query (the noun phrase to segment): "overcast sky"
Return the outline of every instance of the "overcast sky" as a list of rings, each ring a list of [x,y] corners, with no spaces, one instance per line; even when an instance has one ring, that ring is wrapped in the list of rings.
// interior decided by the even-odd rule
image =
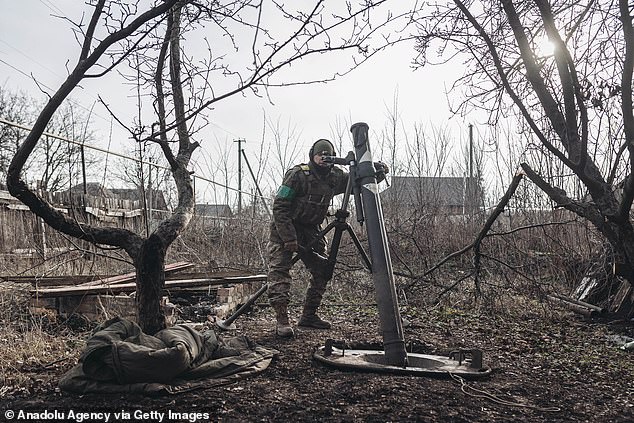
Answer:
[[[363,121],[369,124],[372,131],[380,131],[386,123],[387,112],[398,94],[399,111],[405,125],[434,122],[439,125],[447,122],[450,117],[445,92],[461,69],[448,67],[430,67],[413,71],[410,64],[415,54],[411,45],[404,44],[375,57],[350,74],[336,81],[325,84],[279,88],[271,91],[272,104],[249,93],[237,96],[215,104],[214,109],[209,115],[212,124],[204,135],[203,152],[198,158],[213,156],[217,143],[225,143],[227,149],[235,148],[234,139],[246,138],[245,152],[249,155],[258,152],[257,144],[262,138],[263,112],[271,121],[290,122],[301,134],[299,145],[302,150],[301,161],[306,158],[304,153],[317,138],[330,137],[332,127],[339,121],[352,122]],[[78,56],[77,44],[67,21],[51,16],[57,14],[78,19],[83,11],[90,12],[79,0],[31,0],[15,1],[3,0],[0,18],[0,84],[12,90],[23,90],[34,96],[42,96],[37,86],[28,75],[32,74],[42,85],[55,91],[66,75],[66,62],[73,66]],[[91,107],[99,95],[108,98],[112,109],[124,117],[131,118],[135,112],[133,96],[129,86],[111,86],[99,81],[88,81],[70,96],[87,108]],[[94,113],[94,125],[98,131],[97,145],[105,149],[108,144],[109,115],[103,107],[96,105]],[[460,142],[464,141],[469,121],[454,117],[451,123]],[[128,137],[118,129],[117,143]],[[315,66],[332,66],[332,62],[325,60]]]

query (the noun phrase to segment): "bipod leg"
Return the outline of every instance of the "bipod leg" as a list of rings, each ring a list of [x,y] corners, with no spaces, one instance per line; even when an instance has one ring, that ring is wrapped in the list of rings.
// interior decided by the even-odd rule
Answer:
[[[327,268],[325,274],[326,281],[332,278],[341,241],[343,232],[342,226],[341,222],[335,222],[334,227],[335,227],[335,231],[328,256]]]
[[[372,272],[372,263],[356,234],[349,225],[346,225],[346,230],[350,235],[361,256],[368,271]]]

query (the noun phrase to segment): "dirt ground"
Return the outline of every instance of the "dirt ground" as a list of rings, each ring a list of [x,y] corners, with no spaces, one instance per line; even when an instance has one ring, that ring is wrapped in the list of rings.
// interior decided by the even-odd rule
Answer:
[[[62,393],[55,387],[59,377],[76,363],[67,360],[45,366],[24,366],[22,370],[33,383],[20,389],[3,390],[1,412],[8,419],[7,411],[51,412],[72,410],[76,412],[123,411],[130,413],[130,419],[117,421],[212,421],[216,422],[279,421],[385,422],[390,421],[457,422],[634,422],[634,352],[619,349],[618,336],[634,337],[634,322],[610,319],[588,319],[565,311],[553,310],[551,305],[528,301],[504,312],[484,314],[447,307],[424,311],[412,306],[403,306],[406,341],[419,341],[428,354],[443,355],[457,347],[478,348],[484,350],[484,363],[493,369],[486,379],[462,383],[447,377],[435,378],[342,371],[323,366],[312,358],[313,352],[329,338],[350,341],[381,341],[375,306],[334,304],[324,308],[323,315],[334,322],[331,330],[298,330],[295,339],[283,340],[275,337],[271,309],[261,306],[237,321],[237,333],[247,335],[259,344],[277,349],[280,353],[267,370],[253,377],[212,389],[159,397],[146,397],[135,395],[90,395],[78,396]],[[180,419],[168,418],[168,412],[186,413]],[[301,309],[295,305],[291,310],[295,322]],[[82,421],[105,421],[87,418]]]

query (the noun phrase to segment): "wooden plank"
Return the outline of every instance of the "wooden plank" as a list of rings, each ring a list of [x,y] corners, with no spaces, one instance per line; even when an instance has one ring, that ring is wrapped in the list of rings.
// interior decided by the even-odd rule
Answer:
[[[136,289],[136,282],[130,283],[122,283],[115,285],[83,286],[61,287],[38,289],[34,289],[29,292],[35,297],[48,298],[52,297],[69,296],[95,295],[100,294],[125,293],[134,292]],[[219,285],[233,283],[243,283],[265,281],[268,279],[266,274],[236,277],[203,278],[197,279],[170,280],[165,282],[165,290],[172,288],[181,288],[202,286],[209,285]]]
[[[172,274],[166,274],[166,280],[198,279],[205,278],[215,278],[213,279],[228,277],[233,277],[248,276],[252,275],[244,271],[206,271],[192,272],[185,271]]]
[[[82,283],[75,286],[86,287],[102,285],[109,285],[113,284],[129,282],[134,280],[136,276],[136,272],[132,272],[126,274],[113,276],[108,278],[95,280],[88,282]]]
[[[628,318],[634,309],[633,305],[634,301],[634,290],[627,280],[619,278],[620,282],[620,285],[610,307],[612,312],[622,315]]]
[[[110,276],[98,275],[79,275],[57,276],[0,276],[1,280],[10,282],[38,284],[40,286],[70,285],[81,286],[106,285],[135,281],[136,273],[126,273],[128,274]],[[170,278],[177,276],[171,276],[175,272],[193,267],[195,263],[185,262],[178,262],[172,264],[166,265],[166,276],[170,274]],[[236,272],[235,276],[239,276]]]
[[[83,287],[106,285],[115,285],[127,283],[135,280],[136,276],[136,272],[126,273],[128,274],[119,275],[107,278],[84,283],[77,285]],[[194,266],[194,264],[189,262],[179,262],[171,264],[165,266],[165,270],[166,274],[189,268]]]
[[[74,285],[91,281],[106,277],[102,275],[97,276],[95,275],[84,275],[62,276],[28,276],[20,275],[18,276],[0,276],[0,279],[7,282],[20,283],[28,283],[33,285],[44,286]]]

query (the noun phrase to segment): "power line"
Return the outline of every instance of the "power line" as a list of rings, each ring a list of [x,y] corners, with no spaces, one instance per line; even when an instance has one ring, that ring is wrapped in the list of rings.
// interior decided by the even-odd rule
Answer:
[[[0,59],[0,62],[4,64],[23,75],[31,79],[35,80],[34,76],[27,73],[14,66],[2,59]],[[51,88],[47,86],[43,83],[40,83],[36,81],[38,85],[40,85],[47,89],[52,90]]]
[[[37,79],[32,72],[24,71],[18,66],[11,63],[5,59],[11,60],[11,56],[7,54],[4,59],[0,57],[0,62],[35,83],[39,89],[50,97],[56,90]],[[4,40],[0,38],[0,42],[11,50],[15,52],[49,72],[57,78],[63,79],[66,77],[60,75],[52,69],[23,51]],[[67,101],[86,111],[90,111],[96,117],[112,126],[112,120],[105,117],[83,105],[75,99],[69,97]],[[65,13],[50,0],[39,0],[42,5],[58,15],[67,19]],[[227,129],[212,121],[206,122],[214,128],[232,136],[239,139],[239,136]],[[237,190],[226,185],[217,183],[212,180],[203,177],[199,177],[200,179],[239,193],[244,192],[239,186]],[[117,125],[127,131],[127,129],[117,119]],[[113,154],[128,159],[134,159],[110,152],[109,154]],[[258,197],[256,194],[245,192],[249,196]],[[100,151],[109,152],[109,146],[106,150],[100,149]],[[90,96],[94,97],[94,94],[86,93]],[[71,140],[64,140],[71,142]]]
[[[56,77],[62,79],[62,80],[66,78],[23,51],[4,40],[0,39],[0,42],[8,47],[49,72]],[[42,87],[48,90],[46,94],[50,96],[55,90],[45,84],[38,81],[32,73],[28,73],[22,70],[18,67],[0,58],[0,62],[26,77],[34,81],[41,91]],[[60,17],[70,20],[64,12],[52,2],[49,0],[39,0],[39,2]],[[207,123],[215,128],[228,134],[235,138],[239,138],[239,136],[214,122],[208,121]],[[70,98],[67,100],[87,111],[90,110],[76,100]],[[111,121],[105,117],[98,114],[97,112],[93,114],[107,122]],[[94,99],[95,95],[93,94],[88,94]],[[127,129],[118,122],[117,123],[124,128],[122,129]]]
[[[60,15],[64,16],[64,14],[56,5],[52,3],[48,0],[39,0],[43,5],[54,13],[58,15]]]
[[[64,76],[60,75],[55,71],[49,67],[25,53],[21,50],[13,46],[6,41],[0,38],[0,43],[4,44],[12,50],[18,53],[22,56],[46,70],[60,79],[64,79]],[[7,62],[3,61],[6,64],[22,74],[28,76],[29,78],[33,78],[32,76],[27,74],[16,67],[8,64]],[[50,90],[52,88],[46,87]]]
[[[54,89],[48,86],[44,83],[37,80],[34,75],[28,74],[15,66],[11,64],[0,58],[0,63],[2,63],[19,73],[34,81],[40,89],[44,88],[51,92],[54,92]],[[91,112],[91,108],[90,109],[71,97],[69,97],[65,100],[86,111]],[[91,113],[97,116],[105,121],[109,121],[105,117],[95,112]],[[52,95],[48,92],[44,92],[49,96]]]
[[[44,83],[39,81],[34,75],[26,72],[14,65],[0,58],[0,63],[2,63],[31,80],[37,85],[40,90],[50,97],[56,90],[52,88]],[[26,58],[49,72],[56,77],[63,80],[67,77],[60,75],[56,72],[32,57],[15,47],[5,41],[0,39],[1,42],[13,50],[17,52]],[[106,122],[110,122],[111,120],[93,111],[92,109],[85,106],[71,97],[69,97],[65,100],[67,101],[86,111],[87,111]],[[89,96],[98,101],[94,94],[87,93]],[[123,129],[127,129],[121,123],[117,121],[117,124]]]

